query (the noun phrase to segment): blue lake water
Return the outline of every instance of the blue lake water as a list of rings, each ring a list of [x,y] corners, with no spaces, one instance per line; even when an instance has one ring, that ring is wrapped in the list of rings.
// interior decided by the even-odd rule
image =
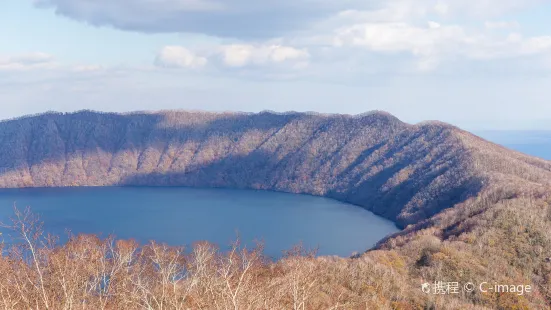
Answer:
[[[132,238],[142,242],[155,240],[174,245],[189,245],[197,241],[205,240],[216,243],[224,249],[239,235],[243,243],[252,245],[256,239],[264,241],[266,254],[277,258],[282,252],[301,242],[308,248],[319,248],[318,254],[347,256],[356,251],[360,252],[369,248],[387,235],[399,231],[393,223],[361,208],[329,199],[309,196],[270,192],[216,189],[166,188],[126,188],[112,187],[104,188],[13,189],[0,191],[0,221],[5,222],[13,213],[14,202],[19,209],[28,206],[41,217],[46,231],[63,236],[67,228],[74,233],[95,233],[104,237],[113,234],[118,238]]]

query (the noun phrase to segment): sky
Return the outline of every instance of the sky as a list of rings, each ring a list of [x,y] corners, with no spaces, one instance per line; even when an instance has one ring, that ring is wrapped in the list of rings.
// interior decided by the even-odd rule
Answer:
[[[470,130],[517,129],[544,130],[551,128],[551,0],[196,0],[1,0],[0,8],[0,119],[48,111],[68,112],[85,109],[116,112],[171,109],[260,112],[264,110],[356,114],[377,110],[387,111],[410,123],[428,120],[441,120]]]

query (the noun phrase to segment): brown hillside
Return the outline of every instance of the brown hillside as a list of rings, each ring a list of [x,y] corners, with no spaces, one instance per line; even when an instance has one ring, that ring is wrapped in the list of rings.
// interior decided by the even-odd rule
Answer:
[[[102,186],[119,185],[185,186],[250,188],[321,195],[357,204],[395,221],[401,225],[416,223],[479,193],[485,185],[496,180],[511,180],[550,184],[551,163],[507,150],[446,124],[433,122],[411,126],[384,112],[374,112],[358,116],[293,113],[279,114],[267,112],[257,114],[168,111],[153,113],[109,114],[84,111],[72,114],[52,113],[0,122],[0,187]]]

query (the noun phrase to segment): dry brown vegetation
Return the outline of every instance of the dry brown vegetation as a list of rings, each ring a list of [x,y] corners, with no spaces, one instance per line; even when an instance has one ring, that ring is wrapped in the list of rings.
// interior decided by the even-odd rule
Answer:
[[[405,230],[382,241],[376,248],[354,258],[316,257],[297,249],[275,262],[265,259],[260,248],[247,250],[236,245],[229,251],[220,251],[215,245],[200,243],[186,249],[157,244],[139,245],[131,241],[100,240],[93,236],[75,236],[65,245],[57,245],[53,239],[39,234],[39,223],[27,212],[18,213],[11,227],[21,238],[19,244],[5,244],[0,262],[0,305],[7,309],[414,309],[551,309],[551,163],[502,148],[449,125],[438,123],[408,125],[382,112],[356,116],[299,114],[216,114],[215,113],[167,112],[123,115],[82,112],[74,114],[47,114],[0,123],[0,169],[0,187],[93,185],[179,185],[266,189],[326,196],[357,204],[397,222]],[[534,292],[522,295],[473,292],[442,296],[421,293],[421,282],[482,282],[532,285]]]
[[[45,236],[41,233],[40,224],[29,209],[22,212],[17,210],[12,224],[7,227],[19,241],[4,245],[4,254],[0,259],[0,306],[4,309],[313,309],[388,308],[392,306],[392,298],[403,291],[400,282],[401,276],[384,266],[369,259],[352,260],[337,258],[318,258],[298,247],[290,251],[280,260],[274,263],[263,257],[261,247],[249,250],[235,243],[229,251],[222,252],[214,245],[207,243],[197,243],[190,250],[153,243],[143,246],[131,241],[107,239],[103,241],[92,235],[73,236],[65,245],[56,245],[51,236]]]

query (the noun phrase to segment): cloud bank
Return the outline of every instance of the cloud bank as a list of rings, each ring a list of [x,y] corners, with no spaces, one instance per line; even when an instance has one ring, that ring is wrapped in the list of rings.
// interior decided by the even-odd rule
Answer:
[[[270,0],[266,1],[246,0],[128,0],[34,0],[36,7],[55,9],[56,13],[97,26],[112,26],[120,29],[150,33],[169,32],[189,32],[202,33],[215,36],[241,38],[266,38],[283,35],[291,31],[304,28],[308,25],[350,6],[365,8],[369,6],[362,1],[352,0],[329,1],[325,0]]]
[[[208,60],[204,57],[198,56],[192,51],[184,47],[178,46],[165,46],[160,52],[156,59],[155,63],[157,66],[173,68],[198,68],[203,67],[207,64]]]
[[[342,12],[353,11],[367,19],[383,21],[404,21],[433,16],[442,18],[463,17],[491,17],[541,3],[546,0],[392,0],[269,0],[262,1],[250,0],[95,0],[34,0],[36,7],[53,8],[59,14],[97,26],[111,26],[119,29],[151,33],[166,32],[195,32],[214,36],[240,38],[267,38],[283,36],[293,32],[305,30],[314,25]]]
[[[164,47],[155,60],[156,66],[172,68],[201,68],[211,65],[221,65],[228,68],[243,68],[249,66],[274,65],[303,68],[307,64],[318,64],[332,57],[319,58],[318,55],[345,55],[340,50],[346,49],[360,62],[372,59],[368,54],[399,55],[407,59],[418,72],[431,71],[448,62],[492,60],[519,57],[541,58],[540,63],[549,63],[550,55],[551,36],[524,37],[517,21],[499,19],[505,14],[536,6],[547,0],[362,0],[224,0],[34,0],[36,7],[53,8],[57,14],[98,26],[108,26],[126,30],[150,33],[174,32],[179,33],[193,32],[231,40],[205,52],[184,45]],[[364,55],[352,53],[353,49],[363,49]],[[409,66],[403,66],[404,70],[409,71]]]

